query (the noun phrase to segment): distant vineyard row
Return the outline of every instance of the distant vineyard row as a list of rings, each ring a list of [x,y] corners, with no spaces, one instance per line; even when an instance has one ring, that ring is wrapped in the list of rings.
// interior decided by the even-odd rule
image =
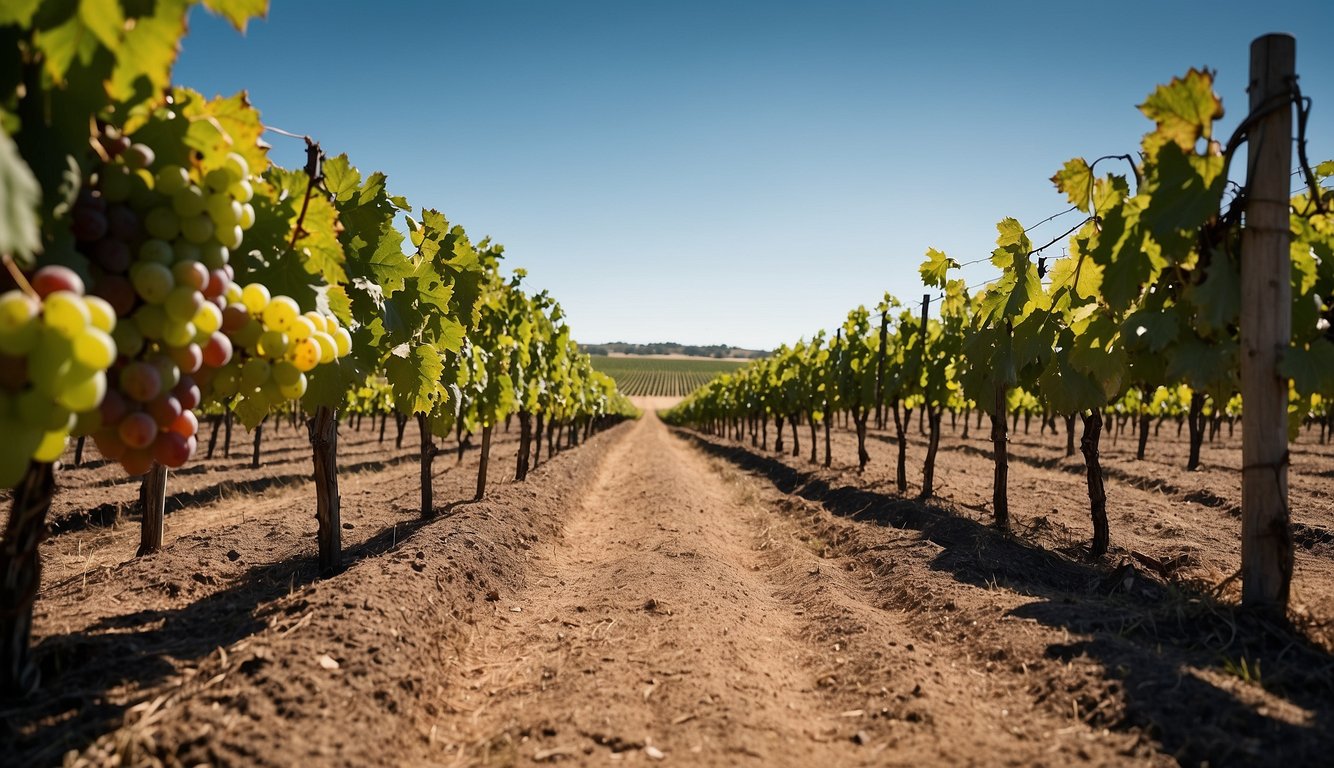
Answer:
[[[617,357],[595,357],[591,358],[594,369],[612,377],[623,394],[630,396],[657,396],[682,397],[719,375],[734,371],[747,361],[729,360]]]

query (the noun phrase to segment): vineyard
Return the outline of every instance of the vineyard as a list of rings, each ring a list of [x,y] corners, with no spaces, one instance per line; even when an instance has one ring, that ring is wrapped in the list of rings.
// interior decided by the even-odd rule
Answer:
[[[0,73],[0,497],[7,509],[0,553],[0,763],[19,765],[887,765],[1318,765],[1334,748],[1334,241],[1334,163],[1306,157],[1312,105],[1298,87],[1293,38],[1270,34],[1252,43],[1250,105],[1226,132],[1213,71],[1195,68],[1151,90],[1138,109],[1150,124],[1125,154],[1070,159],[1051,178],[1059,211],[1039,222],[999,221],[994,252],[974,261],[926,249],[920,301],[889,296],[756,361],[590,356],[576,343],[564,308],[496,242],[391,192],[392,179],[325,150],[316,124],[299,133],[267,124],[246,93],[210,98],[173,80],[191,5],[240,30],[268,11],[264,1],[14,3],[0,10],[0,34],[10,41]],[[304,167],[277,166],[269,142],[297,142]],[[961,277],[979,263],[993,268],[982,284]]]
[[[744,361],[700,359],[689,359],[623,356],[619,357],[593,356],[592,362],[594,369],[611,377],[616,383],[619,390],[627,396],[674,397],[683,397],[721,374],[731,372],[743,365]]]

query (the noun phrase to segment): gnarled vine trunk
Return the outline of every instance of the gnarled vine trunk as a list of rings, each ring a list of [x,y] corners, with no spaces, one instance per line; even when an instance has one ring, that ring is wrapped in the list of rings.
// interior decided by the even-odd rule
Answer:
[[[1093,529],[1091,551],[1092,557],[1101,557],[1107,553],[1109,546],[1109,527],[1106,509],[1106,496],[1099,456],[1099,444],[1103,421],[1101,409],[1094,408],[1082,416],[1084,429],[1081,439],[1081,448],[1086,464],[1088,491]]]
[[[17,698],[32,693],[40,684],[40,670],[32,663],[30,645],[33,603],[40,587],[40,544],[47,532],[45,520],[54,491],[54,474],[51,464],[32,462],[13,492],[11,510],[0,546],[0,698]]]

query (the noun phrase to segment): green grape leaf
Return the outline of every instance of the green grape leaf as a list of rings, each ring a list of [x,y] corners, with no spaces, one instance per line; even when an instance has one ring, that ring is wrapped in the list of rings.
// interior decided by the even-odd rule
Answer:
[[[1241,290],[1239,269],[1222,249],[1213,251],[1211,262],[1205,270],[1205,277],[1202,283],[1191,287],[1188,294],[1196,309],[1196,321],[1199,328],[1208,334],[1226,334],[1229,327],[1238,323],[1241,301],[1240,296]]]
[[[20,27],[26,27],[30,25],[34,15],[42,4],[42,0],[7,0],[6,4],[0,4],[0,26],[7,25],[16,25]]]
[[[1195,230],[1212,216],[1217,215],[1226,183],[1223,173],[1226,165],[1225,157],[1212,155],[1202,156],[1181,148],[1174,142],[1162,146],[1153,157],[1152,171],[1144,186],[1150,199],[1140,218],[1157,241],[1169,246],[1188,247],[1193,242]]]
[[[1106,401],[1114,400],[1121,390],[1129,362],[1126,350],[1117,340],[1117,324],[1104,312],[1098,312],[1075,337],[1069,355],[1069,363],[1088,375],[1099,384]]]
[[[8,134],[0,129],[0,253],[12,255],[26,261],[41,249],[41,232],[36,210],[41,200],[42,191],[35,177],[21,156]]]
[[[270,409],[268,402],[261,396],[244,396],[233,403],[232,410],[243,425],[249,430],[254,430],[268,416]]]
[[[125,101],[163,91],[170,86],[170,73],[179,51],[179,42],[186,31],[186,13],[191,0],[157,0],[150,15],[142,15],[136,18],[133,26],[125,33],[111,80],[110,93],[115,100]]]
[[[229,22],[239,31],[245,33],[248,21],[252,18],[268,16],[268,0],[203,0],[204,6],[212,12],[224,18]]]
[[[1237,346],[1235,341],[1228,339],[1211,342],[1206,342],[1194,336],[1186,336],[1179,342],[1169,357],[1167,377],[1171,381],[1183,381],[1193,389],[1213,393],[1235,390],[1234,376],[1238,369]]]
[[[1280,375],[1291,380],[1298,393],[1305,395],[1327,393],[1334,389],[1334,344],[1324,338],[1317,338],[1308,347],[1290,346],[1283,352],[1278,365],[1278,371]]]
[[[1176,340],[1180,332],[1178,313],[1172,311],[1143,309],[1135,312],[1126,318],[1121,327],[1121,335],[1153,352],[1160,352]]]
[[[1155,135],[1159,140],[1172,142],[1184,150],[1192,150],[1199,138],[1212,138],[1212,123],[1223,116],[1222,102],[1213,91],[1213,75],[1210,71],[1191,68],[1185,76],[1175,78],[1167,85],[1160,85],[1139,108],[1145,115],[1156,123]]]
[[[1081,211],[1089,212],[1094,183],[1094,179],[1091,168],[1083,158],[1075,158],[1066,162],[1062,169],[1054,175],[1050,179],[1057,189],[1066,195],[1069,202]]]
[[[947,274],[949,269],[959,267],[958,263],[941,251],[929,248],[926,254],[927,258],[920,266],[919,271],[925,286],[944,287],[947,281]]]
[[[1046,368],[1039,377],[1039,385],[1044,399],[1057,413],[1068,414],[1103,406],[1107,399],[1104,389],[1093,377],[1071,365],[1068,354],[1055,354]]]
[[[268,155],[269,145],[262,140],[264,128],[258,110],[250,104],[248,94],[243,91],[229,97],[221,97],[206,101],[199,93],[177,88],[174,93],[180,107],[181,116],[190,121],[191,126],[186,138],[187,143],[203,155],[201,165],[206,169],[221,167],[227,154],[234,152],[245,158],[252,176],[261,176],[270,166]]]
[[[433,411],[438,400],[443,396],[442,383],[444,376],[444,361],[439,351],[430,345],[420,344],[409,348],[405,346],[395,349],[385,360],[384,371],[392,389],[396,408],[402,413],[429,413]]]
[[[350,391],[357,385],[365,380],[364,369],[353,356],[346,356],[333,363],[322,363],[307,373],[307,389],[301,400],[303,408],[309,413],[322,406],[333,408],[339,408],[343,406]]]

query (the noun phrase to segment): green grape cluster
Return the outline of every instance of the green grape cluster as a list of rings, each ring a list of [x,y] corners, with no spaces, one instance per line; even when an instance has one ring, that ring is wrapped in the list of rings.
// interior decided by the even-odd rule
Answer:
[[[272,296],[262,284],[250,284],[243,287],[233,284],[223,296],[227,303],[222,312],[222,330],[229,336],[237,353],[230,364],[222,368],[213,376],[211,393],[217,397],[259,398],[265,407],[304,396],[308,385],[307,374],[318,365],[332,363],[350,352],[351,334],[332,316],[312,311],[302,313],[296,301],[287,296]]]
[[[92,292],[106,300],[121,319],[114,334],[118,356],[101,410],[101,425],[93,434],[100,451],[134,475],[147,471],[154,461],[173,468],[183,465],[195,451],[202,383],[232,359],[232,343],[221,327],[226,292],[234,285],[230,253],[241,246],[245,231],[254,224],[253,191],[247,162],[240,154],[228,154],[216,168],[156,162],[156,151],[106,126],[100,138],[105,157],[72,210],[71,227],[79,249],[91,262]]]
[[[69,434],[77,428],[85,430],[96,423],[108,383],[106,371],[115,361],[116,347],[112,339],[117,317],[109,304],[101,298],[84,295],[84,282],[71,269],[47,265],[32,275],[27,291],[16,287],[0,295],[0,488],[17,485],[30,461],[54,462],[63,454]]]

